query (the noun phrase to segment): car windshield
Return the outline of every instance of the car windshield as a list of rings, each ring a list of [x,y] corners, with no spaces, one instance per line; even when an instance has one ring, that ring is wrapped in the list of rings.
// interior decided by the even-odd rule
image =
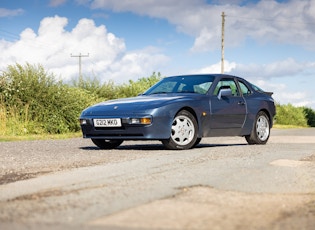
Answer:
[[[208,91],[215,77],[211,75],[186,75],[188,76],[184,76],[168,77],[163,79],[147,90],[144,94],[144,95],[148,95],[166,93],[191,93],[206,94]]]

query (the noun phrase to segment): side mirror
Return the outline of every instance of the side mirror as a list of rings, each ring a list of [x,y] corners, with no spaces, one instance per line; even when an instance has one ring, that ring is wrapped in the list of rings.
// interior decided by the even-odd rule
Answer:
[[[223,88],[222,90],[221,88],[218,94],[217,98],[220,100],[223,98],[221,97],[225,97],[232,96],[232,90],[229,88]]]

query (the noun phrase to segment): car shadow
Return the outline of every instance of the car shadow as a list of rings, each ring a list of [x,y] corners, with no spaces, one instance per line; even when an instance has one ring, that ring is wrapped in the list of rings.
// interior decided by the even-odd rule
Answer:
[[[215,147],[223,147],[236,146],[240,146],[249,145],[245,143],[241,143],[227,144],[202,144],[202,143],[198,145],[193,148],[200,148]]]
[[[100,151],[109,150],[136,150],[143,151],[152,150],[150,151],[157,150],[167,150],[164,146],[163,144],[130,144],[132,145],[124,144],[126,145],[122,145],[114,149],[101,149],[96,146],[88,146],[80,147],[80,149],[85,150],[91,151],[92,150],[102,150]],[[243,146],[248,144],[243,143],[235,144],[205,144],[201,143],[194,147],[193,149],[204,148],[224,147]],[[179,150],[175,150],[173,151],[177,151]]]
[[[131,145],[122,145],[114,149],[100,149],[99,147],[95,146],[88,146],[80,147],[80,149],[85,150],[120,150],[140,150],[138,151],[145,150],[166,150],[164,146],[161,144],[133,144]]]

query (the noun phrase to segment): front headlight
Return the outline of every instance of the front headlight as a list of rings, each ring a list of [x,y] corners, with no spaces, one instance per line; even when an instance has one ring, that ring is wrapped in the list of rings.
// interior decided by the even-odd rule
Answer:
[[[87,120],[85,119],[80,119],[80,125],[86,125],[87,124]]]
[[[139,124],[148,125],[152,123],[152,118],[150,117],[144,117],[140,118],[129,118],[129,124]]]

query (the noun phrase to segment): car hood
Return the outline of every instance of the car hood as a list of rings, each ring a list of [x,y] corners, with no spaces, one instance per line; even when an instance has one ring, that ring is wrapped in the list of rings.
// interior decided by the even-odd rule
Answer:
[[[82,115],[104,115],[105,112],[107,116],[108,115],[120,114],[129,113],[127,114],[134,113],[145,113],[151,110],[165,105],[174,102],[174,101],[191,100],[192,96],[182,95],[171,95],[173,96],[166,95],[160,96],[162,95],[152,95],[150,96],[142,95],[135,97],[127,98],[111,100],[99,103],[89,107],[82,112]]]

